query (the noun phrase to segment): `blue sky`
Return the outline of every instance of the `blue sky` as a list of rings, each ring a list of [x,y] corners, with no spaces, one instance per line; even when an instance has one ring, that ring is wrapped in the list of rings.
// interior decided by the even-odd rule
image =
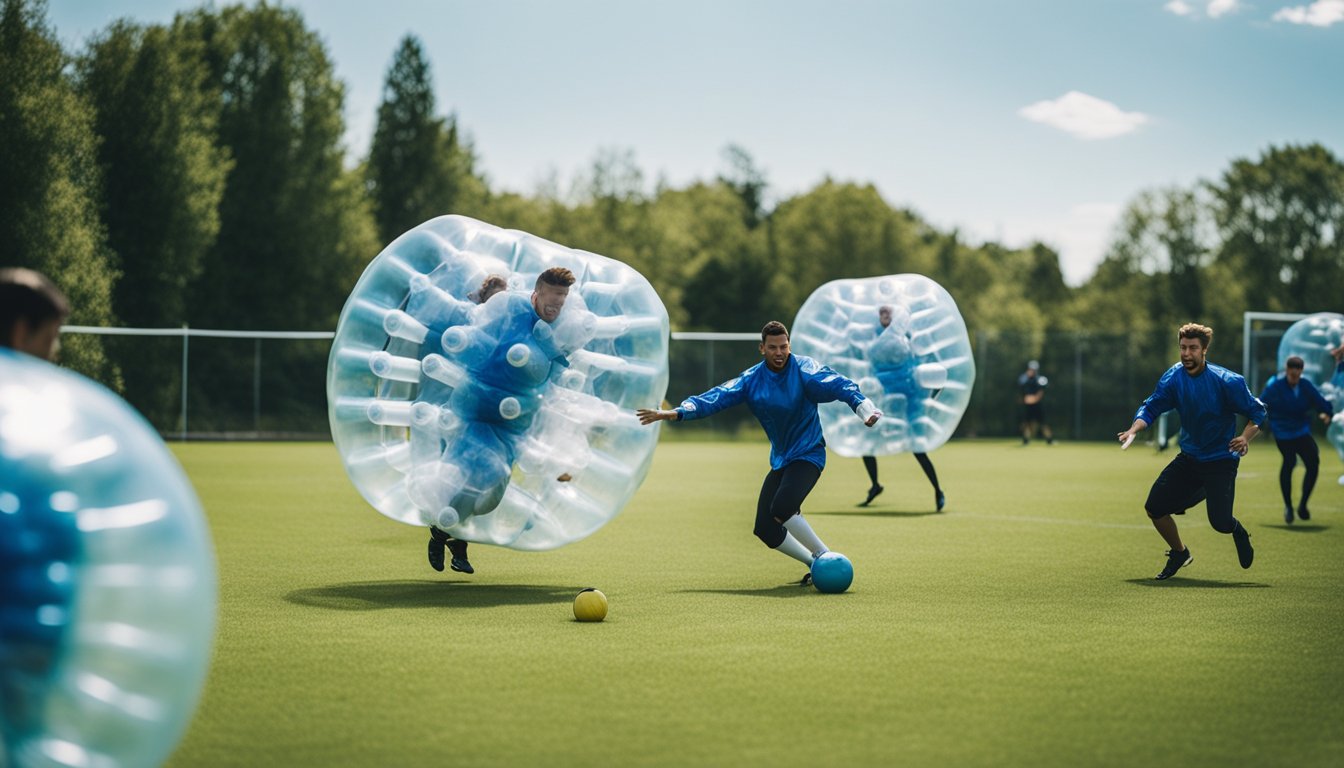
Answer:
[[[403,35],[418,35],[432,61],[440,111],[453,113],[471,136],[493,188],[530,192],[551,176],[565,184],[603,148],[632,150],[650,188],[659,177],[676,186],[724,171],[721,151],[729,142],[744,147],[764,170],[775,198],[801,193],[825,178],[873,183],[891,204],[913,209],[941,229],[959,228],[972,243],[992,238],[1017,247],[1037,238],[1059,249],[1066,280],[1077,285],[1092,274],[1123,206],[1142,190],[1217,177],[1234,158],[1255,158],[1270,145],[1319,142],[1344,159],[1344,0],[921,0],[679,0],[675,3],[604,0],[289,0],[324,41],[346,88],[347,152],[366,154],[386,71]],[[203,3],[198,0],[49,0],[48,19],[69,49],[120,16],[155,24]]]

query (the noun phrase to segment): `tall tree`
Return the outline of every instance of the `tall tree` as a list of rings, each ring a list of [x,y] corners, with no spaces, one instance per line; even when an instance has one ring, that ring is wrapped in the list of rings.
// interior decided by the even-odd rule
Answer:
[[[740,199],[743,221],[749,229],[754,229],[761,224],[765,216],[765,193],[768,185],[764,172],[758,168],[752,156],[743,148],[735,144],[728,144],[721,153],[729,169],[718,176],[718,181],[732,191]]]
[[[385,243],[430,218],[450,213],[468,212],[478,206],[485,186],[474,172],[475,159],[472,150],[460,137],[455,117],[440,118],[435,115],[435,100],[429,64],[420,41],[411,34],[403,38],[387,74],[366,172],[380,239]]]
[[[231,164],[225,151],[214,143],[220,100],[204,88],[206,72],[198,49],[200,42],[160,26],[138,27],[122,20],[93,39],[79,63],[80,86],[95,110],[95,127],[102,140],[98,152],[103,183],[102,208],[109,244],[118,258],[122,276],[114,291],[114,308],[123,322],[133,326],[180,326],[186,318],[187,292],[201,271],[203,257],[219,230],[218,208]]]
[[[1257,161],[1237,159],[1219,180],[1207,185],[1214,198],[1214,215],[1222,241],[1217,260],[1243,274],[1252,291],[1250,309],[1313,312],[1339,306],[1339,286],[1344,284],[1344,164],[1321,144],[1269,148]]]
[[[64,73],[67,58],[45,20],[45,1],[1,0],[0,5],[0,254],[8,264],[31,267],[46,274],[68,295],[73,306],[71,324],[112,325],[112,286],[116,277],[109,260],[104,231],[97,217],[97,190],[96,141],[91,110]],[[114,367],[109,363],[98,336],[76,335],[66,337],[62,358],[68,365],[114,386],[119,385]]]
[[[343,168],[343,86],[336,78],[321,39],[307,28],[296,10],[262,4],[254,7],[232,6],[217,12],[205,8],[179,20],[181,33],[199,39],[208,69],[205,90],[220,97],[218,140],[235,161],[220,203],[220,231],[206,258],[189,315],[192,325],[262,329],[331,329],[360,268],[379,250],[372,217],[357,177]]]

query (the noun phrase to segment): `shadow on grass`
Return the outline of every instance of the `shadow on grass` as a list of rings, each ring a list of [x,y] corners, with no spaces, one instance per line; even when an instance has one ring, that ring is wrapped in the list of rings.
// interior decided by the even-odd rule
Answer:
[[[894,510],[876,509],[870,507],[852,510],[847,509],[833,510],[807,510],[804,515],[845,516],[872,518],[876,517],[907,518],[942,515],[943,513],[931,510]]]
[[[1145,579],[1126,579],[1127,582],[1138,586],[1168,588],[1234,589],[1268,588],[1272,585],[1266,583],[1209,580],[1174,577],[1173,578],[1161,581],[1149,578]]]
[[[787,598],[796,597],[806,597],[820,594],[816,589],[810,586],[804,587],[795,582],[773,587],[765,587],[754,589],[741,588],[721,589],[693,589],[679,590],[678,593],[689,594],[704,594],[737,595],[755,597]]]
[[[1260,527],[1264,528],[1309,533],[1314,533],[1330,529],[1329,526],[1316,524],[1262,524]]]
[[[488,607],[507,605],[535,605],[568,602],[581,588],[573,586],[553,586],[478,584],[462,580],[452,581],[403,581],[355,582],[293,590],[284,597],[286,601],[301,606],[333,610],[362,611],[396,608]]]

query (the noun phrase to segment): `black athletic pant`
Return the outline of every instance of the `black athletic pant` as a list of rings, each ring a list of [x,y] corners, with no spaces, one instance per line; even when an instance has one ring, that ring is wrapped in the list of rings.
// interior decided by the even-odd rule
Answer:
[[[759,496],[754,534],[771,549],[778,548],[783,542],[787,533],[782,523],[800,511],[802,503],[820,478],[821,468],[805,460],[798,460],[772,471],[766,476]]]
[[[1292,507],[1291,478],[1297,461],[1297,457],[1301,456],[1306,470],[1299,508],[1305,508],[1317,480],[1319,468],[1319,450],[1314,438],[1310,434],[1284,440],[1276,440],[1277,447],[1282,456],[1282,462],[1279,479],[1283,499],[1286,507]]]
[[[1145,504],[1145,508],[1150,518],[1156,519],[1173,514],[1181,514],[1201,501],[1206,501],[1207,514],[1211,526],[1220,533],[1229,534],[1241,526],[1233,515],[1235,484],[1239,461],[1231,458],[1211,461],[1199,461],[1182,452],[1171,461],[1155,481]]]
[[[940,488],[938,481],[936,471],[931,461],[925,453],[915,453],[914,456],[935,490],[939,492]],[[873,486],[878,484],[877,460],[875,456],[863,456],[862,459]]]

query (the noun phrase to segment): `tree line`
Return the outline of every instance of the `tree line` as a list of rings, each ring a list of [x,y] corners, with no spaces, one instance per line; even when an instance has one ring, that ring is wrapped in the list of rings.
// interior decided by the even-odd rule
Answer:
[[[47,22],[44,0],[0,0],[0,261],[45,271],[72,297],[74,324],[279,330],[330,330],[364,266],[397,235],[434,216],[456,212],[621,260],[643,273],[663,297],[675,330],[751,331],[772,317],[789,321],[814,288],[831,279],[911,272],[933,277],[955,297],[970,329],[989,338],[1005,333],[1023,347],[1018,357],[1050,359],[1049,341],[1058,333],[1124,335],[1129,356],[1158,371],[1171,361],[1173,328],[1194,319],[1215,326],[1221,361],[1235,362],[1244,309],[1306,313],[1337,308],[1344,279],[1344,163],[1322,144],[1272,146],[1231,162],[1221,175],[1192,185],[1142,190],[1128,203],[1097,272],[1076,289],[1064,283],[1057,252],[1041,242],[1015,249],[933,227],[914,210],[891,206],[869,182],[823,178],[809,190],[768,205],[769,181],[745,147],[726,145],[719,175],[677,187],[647,179],[630,149],[602,148],[568,185],[556,178],[528,193],[494,189],[456,114],[443,114],[435,101],[430,59],[417,37],[408,34],[391,54],[370,152],[351,168],[342,144],[344,89],[323,42],[298,11],[279,5],[201,7],[160,26],[119,21],[92,36],[80,51],[65,51]],[[125,339],[74,335],[66,344],[65,363],[135,396],[137,406],[172,400],[176,379]]]

